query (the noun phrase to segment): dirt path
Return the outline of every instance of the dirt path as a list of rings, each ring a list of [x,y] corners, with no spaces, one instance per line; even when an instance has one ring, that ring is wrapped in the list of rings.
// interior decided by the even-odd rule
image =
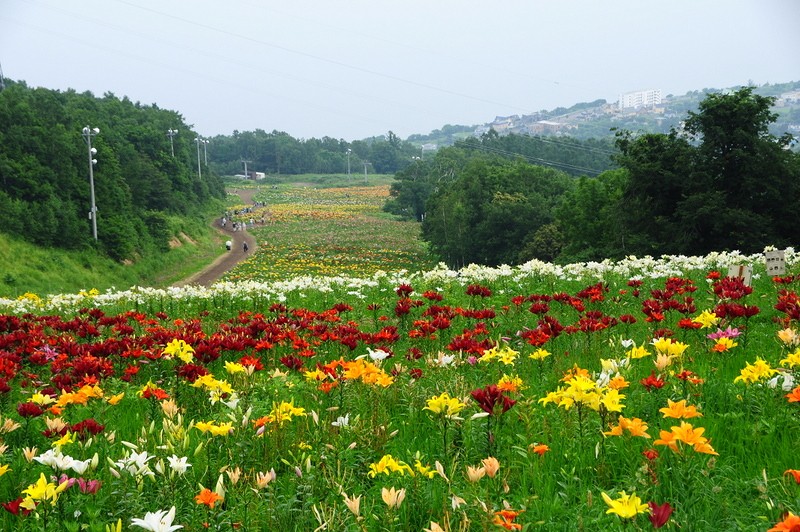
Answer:
[[[222,254],[211,264],[187,279],[174,283],[174,286],[194,285],[209,286],[220,279],[222,275],[244,260],[255,250],[256,242],[253,236],[247,231],[233,231],[230,222],[223,229],[220,219],[216,218],[212,225],[224,236],[225,240],[231,240],[233,243],[231,251],[226,251],[222,246]],[[257,189],[242,189],[235,192],[240,198],[242,203],[246,205],[253,205],[253,196],[257,193]],[[243,251],[243,242],[247,242],[249,249],[248,253]]]

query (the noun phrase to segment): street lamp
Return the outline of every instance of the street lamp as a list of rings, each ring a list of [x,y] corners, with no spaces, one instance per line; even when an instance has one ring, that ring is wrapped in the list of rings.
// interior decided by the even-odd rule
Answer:
[[[350,158],[350,157],[352,150],[348,148],[346,152],[347,158],[347,173],[349,179],[351,175]]]
[[[208,166],[207,149],[207,145],[211,142],[207,139],[203,139],[202,141],[204,146],[204,163],[207,167]]]
[[[170,138],[171,154],[174,159],[174,149],[173,138],[178,132],[178,130],[170,129],[168,129],[167,134]]]
[[[93,167],[97,161],[94,157],[97,152],[96,148],[93,148],[91,142],[92,137],[99,134],[99,128],[87,126],[82,129],[82,134],[87,143],[88,149],[89,178],[90,182],[91,200],[91,209],[89,216],[92,221],[92,227],[93,237],[96,241],[98,239],[97,232],[97,222],[96,218],[97,210],[95,202],[95,196],[93,174]]]
[[[196,137],[195,140],[197,148],[197,157],[198,175],[198,179],[201,179],[202,175],[201,170],[200,153],[200,149],[199,149],[201,141],[200,137]]]

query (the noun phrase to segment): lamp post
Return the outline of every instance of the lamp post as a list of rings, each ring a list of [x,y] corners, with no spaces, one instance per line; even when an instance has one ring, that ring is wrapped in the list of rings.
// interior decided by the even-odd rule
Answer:
[[[96,218],[97,210],[95,202],[95,196],[93,174],[93,166],[97,162],[94,157],[98,151],[92,147],[91,139],[99,133],[99,128],[87,126],[82,129],[82,134],[87,143],[88,149],[89,179],[90,183],[91,205],[91,209],[89,216],[92,221],[92,229],[93,237],[96,241],[98,239],[97,232],[97,222]]]
[[[174,149],[173,138],[178,132],[178,130],[170,129],[168,129],[167,134],[170,138],[171,154],[174,159]]]
[[[203,142],[204,150],[204,163],[207,167],[208,166],[207,149],[207,145],[211,142],[207,139],[203,139],[202,142]]]
[[[350,157],[352,151],[349,147],[346,152],[347,158],[347,172],[348,180],[351,176]]]
[[[199,181],[202,177],[201,168],[200,153],[200,149],[199,149],[201,141],[200,137],[196,137],[195,139],[197,150],[197,158],[198,176]]]

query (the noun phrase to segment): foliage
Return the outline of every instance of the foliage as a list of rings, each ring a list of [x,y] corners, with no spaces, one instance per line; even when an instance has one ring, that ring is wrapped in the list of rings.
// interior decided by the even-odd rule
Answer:
[[[786,149],[792,140],[788,134],[777,138],[768,133],[768,125],[777,116],[769,110],[774,98],[755,95],[749,86],[730,94],[710,94],[701,103],[698,111],[689,113],[684,133],[674,130],[667,134],[649,134],[634,138],[628,131],[618,134],[617,144],[621,152],[617,160],[630,174],[619,209],[626,238],[625,253],[676,253],[699,254],[714,249],[738,249],[749,253],[770,244],[782,247],[796,242],[796,231],[791,222],[793,207],[800,198],[800,155]]]
[[[606,258],[622,256],[625,247],[624,234],[621,230],[619,212],[622,207],[622,193],[627,181],[627,171],[622,168],[605,172],[596,177],[581,177],[576,183],[574,189],[567,192],[556,211],[556,217],[563,236],[564,245],[558,257],[560,262],[572,262],[592,260],[602,260]]]
[[[163,229],[145,221],[154,212],[176,214],[204,210],[209,201],[223,196],[222,183],[206,171],[198,182],[194,160],[194,136],[177,113],[117,98],[109,93],[98,99],[90,93],[64,92],[28,87],[23,83],[11,83],[0,94],[0,198],[0,226],[5,233],[19,236],[38,245],[76,250],[95,246],[88,214],[90,207],[90,188],[87,182],[89,154],[82,130],[87,124],[101,132],[92,138],[92,147],[96,149],[94,173],[99,249],[114,259],[126,259],[153,249],[164,249],[168,237]],[[175,157],[171,156],[169,140],[165,131],[178,127],[183,133],[174,137]]]
[[[157,211],[150,211],[144,221],[149,227],[148,232],[163,234],[164,244],[162,248],[153,250],[131,262],[123,263],[93,249],[70,250],[54,247],[42,247],[5,233],[0,234],[0,262],[2,269],[0,276],[0,296],[15,297],[28,292],[51,294],[93,289],[105,290],[111,287],[148,286],[161,287],[188,277],[212,261],[220,252],[219,234],[208,226],[208,218],[218,213],[218,208],[198,212],[191,216],[168,215]]]
[[[393,173],[407,167],[419,150],[415,145],[400,139],[391,131],[384,137],[349,142],[329,137],[305,139],[297,139],[285,132],[275,131],[268,133],[261,129],[242,132],[234,131],[232,135],[218,135],[210,139],[209,148],[213,154],[212,168],[219,173],[225,175],[243,174],[244,168],[242,161],[247,160],[247,170],[276,175],[293,175],[309,173],[347,173],[349,161],[351,175],[364,174],[366,165],[368,173]]]
[[[498,155],[510,159],[522,159],[529,163],[555,168],[573,176],[596,175],[615,166],[612,160],[615,150],[613,145],[609,140],[599,139],[578,140],[570,137],[564,137],[556,139],[540,136],[510,134],[502,136],[491,130],[479,138],[470,138],[456,144],[469,153],[486,153]]]
[[[509,264],[516,262],[520,243],[533,236],[539,228],[553,221],[553,210],[560,198],[573,185],[570,177],[556,170],[531,165],[520,161],[510,162],[495,158],[471,158],[459,172],[457,178],[449,185],[440,187],[430,198],[426,205],[426,215],[422,225],[424,239],[430,243],[431,249],[450,265],[484,264],[488,265]]]

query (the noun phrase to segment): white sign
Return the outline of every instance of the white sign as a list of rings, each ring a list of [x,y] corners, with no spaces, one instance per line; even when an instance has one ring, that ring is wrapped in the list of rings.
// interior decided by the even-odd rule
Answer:
[[[747,286],[751,286],[752,266],[748,265],[733,265],[729,267],[728,273],[728,277],[735,278],[742,278],[743,282]]]
[[[765,257],[767,273],[770,277],[785,275],[786,271],[785,264],[785,251],[781,250],[777,250],[775,251],[769,251],[765,252]]]

